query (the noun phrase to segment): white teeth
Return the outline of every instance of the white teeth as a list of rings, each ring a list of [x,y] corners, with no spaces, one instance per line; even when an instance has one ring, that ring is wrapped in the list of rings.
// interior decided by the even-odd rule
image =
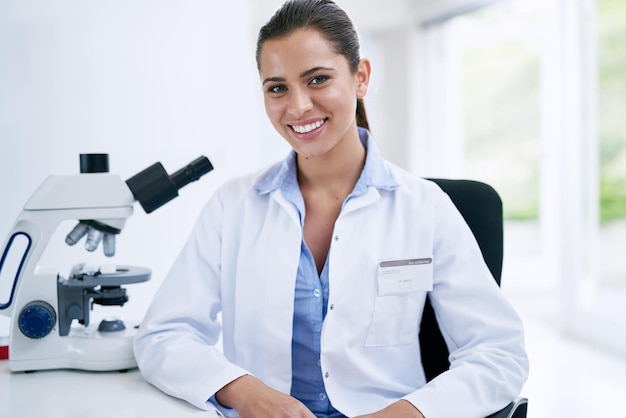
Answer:
[[[324,120],[320,120],[313,123],[302,126],[298,126],[294,125],[291,127],[298,133],[307,133],[322,126],[325,122]]]

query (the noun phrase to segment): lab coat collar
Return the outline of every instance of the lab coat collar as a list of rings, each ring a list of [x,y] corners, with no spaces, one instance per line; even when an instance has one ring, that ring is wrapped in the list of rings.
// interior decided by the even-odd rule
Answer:
[[[359,127],[359,136],[367,152],[365,165],[353,193],[355,195],[363,194],[370,186],[379,189],[391,190],[396,188],[400,185],[391,174],[386,166],[379,149],[372,136],[368,130]],[[288,187],[288,182],[297,182],[296,167],[296,153],[292,150],[284,160],[265,173],[257,183],[255,189],[261,194],[267,194],[277,190],[293,190],[294,188]]]

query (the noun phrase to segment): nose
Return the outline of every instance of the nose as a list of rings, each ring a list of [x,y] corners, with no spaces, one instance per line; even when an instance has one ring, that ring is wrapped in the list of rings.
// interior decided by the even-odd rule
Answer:
[[[287,110],[290,115],[295,117],[299,117],[305,113],[312,108],[312,104],[311,97],[305,89],[299,88],[292,88],[290,92],[288,103],[288,108]]]

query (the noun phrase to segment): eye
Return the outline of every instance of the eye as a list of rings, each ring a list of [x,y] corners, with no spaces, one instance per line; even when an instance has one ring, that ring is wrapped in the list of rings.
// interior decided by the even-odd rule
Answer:
[[[273,93],[275,94],[284,92],[286,89],[287,88],[283,85],[272,85],[267,88],[267,92],[269,93]]]
[[[322,84],[327,81],[330,77],[325,75],[320,75],[313,77],[309,82],[309,84],[313,85],[317,85]]]

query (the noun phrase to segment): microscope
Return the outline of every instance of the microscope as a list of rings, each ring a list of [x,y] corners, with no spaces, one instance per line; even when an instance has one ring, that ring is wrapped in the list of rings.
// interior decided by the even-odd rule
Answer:
[[[135,201],[139,202],[146,213],[150,213],[179,195],[178,190],[212,170],[213,166],[206,157],[201,156],[170,176],[160,163],[156,163],[125,181],[117,175],[108,172],[108,154],[80,154],[80,175],[51,175],[43,182],[26,203],[9,233],[0,260],[0,314],[10,317],[9,366],[12,371],[31,371],[49,369],[76,369],[96,371],[125,370],[136,367],[132,345],[138,326],[114,317],[102,319],[99,324],[90,324],[90,311],[94,304],[105,306],[123,306],[129,299],[122,285],[143,282],[150,279],[151,271],[143,267],[106,265],[92,266],[82,263],[73,266],[67,277],[39,267],[40,259],[58,225],[66,220],[77,220],[78,224],[65,240],[70,246],[88,231],[99,237],[110,237],[103,242],[105,255],[113,255],[110,238],[121,232],[127,218],[132,215]]]

